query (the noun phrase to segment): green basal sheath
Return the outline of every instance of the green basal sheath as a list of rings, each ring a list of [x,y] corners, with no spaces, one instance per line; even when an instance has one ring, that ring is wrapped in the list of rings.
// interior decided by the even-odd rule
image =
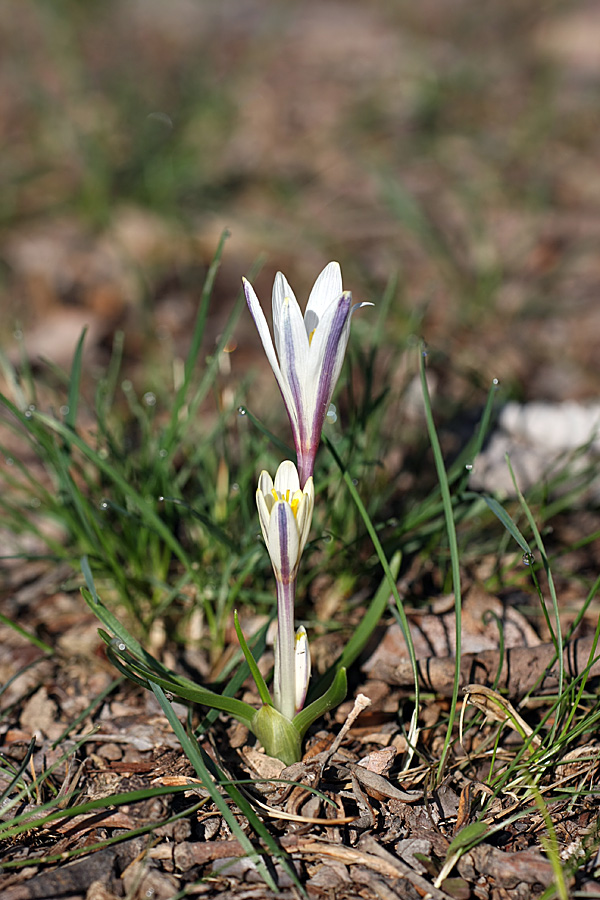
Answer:
[[[251,729],[263,746],[268,754],[279,759],[288,766],[302,759],[301,742],[301,735],[292,722],[274,707],[266,705],[257,711],[251,725]]]

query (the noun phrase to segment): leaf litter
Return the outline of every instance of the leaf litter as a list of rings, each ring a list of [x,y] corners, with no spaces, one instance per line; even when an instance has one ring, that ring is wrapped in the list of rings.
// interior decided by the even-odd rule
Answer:
[[[264,223],[257,231],[252,216],[258,210],[277,224],[281,251],[292,246],[311,269],[315,248],[303,235],[317,218],[336,241],[356,248],[359,262],[378,278],[403,258],[410,309],[429,296],[428,338],[446,348],[457,372],[462,364],[522,383],[529,397],[590,399],[597,396],[597,215],[589,199],[598,188],[597,173],[582,151],[589,116],[580,51],[568,53],[558,100],[571,113],[577,139],[554,134],[557,167],[535,150],[518,165],[508,155],[502,162],[514,175],[517,193],[533,174],[537,191],[553,193],[560,208],[540,213],[508,204],[509,190],[484,211],[487,234],[471,235],[459,204],[446,187],[464,166],[490,186],[489,141],[496,138],[500,154],[509,152],[500,139],[514,113],[522,61],[479,100],[468,88],[466,101],[436,106],[436,85],[420,96],[415,74],[429,60],[448,59],[448,91],[458,91],[462,50],[445,39],[455,14],[435,3],[408,16],[404,53],[397,53],[380,13],[358,12],[341,43],[329,3],[292,16],[281,50],[273,50],[264,69],[244,73],[244,117],[235,139],[217,164],[224,185],[242,170],[242,190],[225,214],[240,219],[234,257],[224,275],[223,298],[230,296],[239,273],[268,242]],[[521,795],[528,770],[547,806],[566,879],[581,865],[576,887],[598,894],[598,728],[591,728],[560,749],[546,772],[539,757],[541,728],[551,727],[557,684],[555,649],[545,624],[516,608],[524,599],[518,588],[499,597],[482,594],[476,572],[465,603],[461,688],[467,688],[462,736],[440,784],[434,778],[454,676],[454,615],[424,562],[405,597],[423,676],[420,752],[406,767],[412,681],[398,625],[386,620],[379,651],[364,659],[352,689],[372,699],[332,753],[332,744],[354,706],[350,700],[311,734],[303,761],[286,771],[251,745],[245,729],[222,718],[202,747],[232,778],[253,779],[245,788],[292,861],[310,897],[531,897],[558,881],[550,862],[543,805]],[[2,839],[0,888],[7,900],[53,897],[173,897],[184,887],[192,894],[259,898],[272,896],[216,808],[206,798],[152,696],[116,678],[97,636],[97,625],[70,584],[73,568],[13,559],[2,566],[3,613],[43,640],[52,653],[34,645],[4,622],[0,626],[1,791],[16,781],[2,804],[2,823],[21,813],[28,829]],[[106,342],[116,326],[133,325],[138,335],[127,352],[131,373],[140,368],[143,293],[129,262],[160,270],[155,289],[156,322],[177,349],[184,344],[195,303],[185,290],[197,254],[210,260],[220,225],[207,218],[186,244],[159,215],[151,220],[136,206],[115,211],[110,234],[101,244],[77,219],[66,224],[38,203],[48,197],[41,167],[32,170],[22,213],[42,216],[41,226],[14,231],[2,244],[11,286],[10,299],[36,326],[27,345],[35,367],[39,353],[67,362],[85,318],[94,360],[106,359]],[[503,283],[487,312],[472,310],[466,328],[456,326],[458,312],[422,246],[372,203],[373,186],[332,138],[351,91],[360,97],[364,80],[380,94],[373,122],[385,154],[386,128],[394,135],[401,121],[408,131],[451,118],[442,164],[403,159],[405,178],[440,232],[450,232],[459,249],[452,278],[493,274],[490,259],[503,259]],[[342,79],[321,95],[318,133],[296,140],[314,93],[314,70],[305,57],[327,42],[334,29]],[[587,673],[585,703],[593,704],[598,678],[593,605],[565,650],[565,669],[573,679]],[[555,61],[594,30],[560,10],[547,28],[530,27],[539,51]],[[585,592],[572,574],[598,570],[594,546],[574,549],[558,577],[566,633]],[[306,201],[294,228],[286,211],[257,198],[257,182],[276,174],[283,182],[299,171]],[[573,515],[563,509],[553,521],[555,546],[572,545],[598,530],[597,510],[588,508]],[[297,106],[288,120],[278,115],[291,70],[300,72]],[[17,547],[14,534],[2,529],[3,555],[43,553],[28,534]],[[485,152],[461,135],[461,116],[481,116]],[[277,861],[273,868],[282,896],[299,896],[288,874]],[[240,36],[233,27],[219,64],[236,57]],[[247,8],[245,30],[263,39],[260,15]],[[520,752],[524,763],[510,782],[502,782],[502,772]],[[365,40],[372,47],[366,72],[354,67]],[[434,9],[440,34],[428,34],[421,16]],[[396,58],[409,91],[395,95]],[[89,800],[102,805],[73,815],[66,811]],[[148,24],[144,53],[155,46],[157,32]],[[187,45],[194,31],[184,29],[169,39]],[[245,367],[254,357],[250,341],[240,348]],[[340,218],[335,199],[347,191],[347,211]],[[40,825],[46,803],[60,815]],[[490,800],[492,759],[500,775]],[[525,311],[520,328],[510,331],[510,319]],[[419,53],[411,50],[410,29],[419,35]],[[16,108],[24,95],[17,90],[6,97]],[[545,330],[549,307],[555,315],[555,329]],[[542,286],[542,296],[530,299],[534,280]],[[139,13],[130,3],[128,26]],[[22,794],[15,809],[5,801]],[[223,326],[211,320],[213,336]]]
[[[397,693],[391,708],[387,701],[393,688],[382,681],[377,692],[368,681],[363,689],[377,700],[345,705],[336,714],[338,737],[326,728],[311,735],[303,761],[286,769],[247,742],[249,735],[223,720],[201,744],[230,777],[238,780],[290,856],[309,896],[332,890],[336,896],[351,896],[358,886],[370,896],[416,896],[425,891],[435,897],[502,896],[505,890],[524,897],[537,894],[553,882],[553,869],[539,841],[545,818],[531,799],[520,801],[512,790],[498,791],[482,817],[480,803],[492,793],[484,778],[493,723],[514,718],[513,735],[521,742],[531,731],[505,697],[490,689],[467,686],[466,709],[483,709],[485,721],[465,731],[443,782],[436,787],[431,770],[444,708],[443,691],[422,706],[422,752],[404,772],[397,769],[406,752],[406,734],[396,714],[403,701]],[[63,635],[65,646],[86,648],[85,663],[72,657],[45,659],[37,651],[43,685],[27,671],[13,682],[3,698],[3,783],[7,776],[7,765],[19,766],[33,735],[36,747],[22,780],[31,784],[70,748],[77,748],[74,757],[66,759],[18,807],[32,829],[3,841],[3,861],[20,865],[1,876],[6,900],[68,896],[119,896],[124,889],[169,898],[188,883],[193,894],[250,891],[252,896],[271,896],[240,844],[233,838],[193,773],[150,694],[115,680],[96,633],[96,622],[84,614],[77,594],[63,593],[53,608],[53,630]],[[581,795],[574,805],[565,795],[549,805],[566,864],[581,851],[586,834],[597,826],[597,804]],[[555,780],[563,787],[586,781],[594,785],[599,766],[600,745],[589,741],[557,761]],[[62,793],[72,804],[105,799],[106,807],[78,815],[60,816],[42,826],[35,824],[44,803]],[[31,644],[2,625],[2,646],[9,646],[16,670],[31,660]],[[176,793],[113,805],[110,798],[155,787],[178,788]],[[460,835],[466,836],[453,871],[437,887],[433,886]],[[61,733],[89,705],[90,711],[68,739],[54,746]],[[274,866],[282,894],[293,889],[288,875]],[[73,860],[50,867],[43,862],[75,853]],[[48,609],[48,597],[37,597],[30,609]],[[514,753],[516,745],[507,739],[497,753]],[[76,854],[99,845],[100,849],[80,862]],[[151,827],[152,839],[127,835]],[[484,829],[472,841],[466,840],[474,824]],[[103,840],[120,837],[119,844],[101,849]],[[108,686],[113,688],[100,704],[93,701]],[[539,789],[554,795],[551,780]],[[473,705],[478,689],[485,702]]]

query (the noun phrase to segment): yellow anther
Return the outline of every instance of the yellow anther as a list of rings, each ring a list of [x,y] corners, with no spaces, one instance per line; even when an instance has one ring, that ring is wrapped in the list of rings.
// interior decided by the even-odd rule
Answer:
[[[284,492],[278,493],[276,489],[272,487],[271,492],[275,501],[280,501],[289,503],[296,518],[299,504],[304,492],[297,490],[290,500],[290,489],[288,489]]]
[[[315,332],[316,330],[316,326],[310,333],[308,337],[309,345],[309,347],[311,343]]]

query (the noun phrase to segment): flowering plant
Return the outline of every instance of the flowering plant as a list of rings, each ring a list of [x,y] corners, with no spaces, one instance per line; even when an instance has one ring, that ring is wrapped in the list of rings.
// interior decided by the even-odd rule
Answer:
[[[267,753],[289,764],[301,759],[301,740],[311,723],[342,701],[346,693],[346,668],[340,664],[325,693],[305,707],[311,668],[307,634],[304,627],[294,628],[294,607],[298,569],[310,528],[315,499],[312,474],[323,423],[340,372],[348,340],[352,311],[365,303],[352,306],[350,293],[342,290],[340,266],[333,261],[321,272],[311,292],[304,317],[284,276],[278,272],[273,290],[273,323],[276,351],[261,306],[250,283],[243,280],[247,301],[278,383],[289,416],[297,452],[297,466],[290,460],[282,461],[273,479],[264,469],[260,474],[256,495],[259,522],[276,579],[277,605],[277,634],[274,651],[273,696],[269,690],[243,634],[236,613],[233,618],[238,639],[261,700],[260,710],[239,699],[217,694],[166,668],[139,645],[97,597],[87,562],[82,563],[88,587],[83,596],[110,632],[99,631],[108,646],[108,655],[120,671],[143,686],[154,689],[157,685],[174,696],[226,712],[247,726],[262,743]]]
[[[256,732],[266,749],[282,738],[285,722],[295,726],[306,697],[310,675],[310,659],[307,634],[302,626],[294,634],[294,605],[298,567],[308,534],[314,503],[313,468],[323,424],[342,365],[349,337],[352,312],[363,304],[352,305],[350,293],[343,290],[340,265],[331,261],[319,275],[312,290],[303,317],[292,290],[282,273],[276,273],[272,301],[275,348],[259,301],[251,284],[243,279],[246,299],[283,398],[291,425],[297,456],[298,469],[290,460],[281,464],[273,481],[266,471],[261,472],[256,495],[260,524],[276,578],[278,627],[275,651],[273,709],[267,703],[258,715]],[[338,703],[345,694],[346,676],[343,666],[323,700],[333,691]]]

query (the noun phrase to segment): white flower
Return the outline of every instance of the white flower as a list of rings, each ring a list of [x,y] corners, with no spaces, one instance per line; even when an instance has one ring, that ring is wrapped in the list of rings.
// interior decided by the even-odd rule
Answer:
[[[311,671],[311,661],[308,638],[304,627],[300,626],[296,632],[295,639],[295,711],[297,712],[302,709],[306,696],[310,679]]]
[[[273,286],[272,303],[274,346],[266,319],[255,291],[247,280],[243,279],[247,302],[262,341],[264,349],[277,381],[290,419],[297,454],[300,482],[302,486],[313,473],[314,462],[323,424],[342,365],[349,337],[352,312],[358,307],[373,304],[363,302],[352,307],[350,291],[343,291],[340,265],[336,262],[330,262],[317,278],[309,297],[304,317],[292,290],[282,273],[278,272]]]
[[[290,461],[284,461],[278,468],[274,482],[267,471],[261,472],[256,497],[260,523],[276,577],[277,593],[278,630],[275,646],[274,707],[290,720],[302,708],[310,679],[310,658],[306,631],[302,626],[294,633],[294,607],[297,571],[301,555],[308,537],[314,505],[314,491],[313,480],[310,476],[301,490],[299,476],[295,465]]]
[[[290,461],[284,461],[278,468],[274,482],[264,469],[260,475],[256,498],[261,528],[274,569],[278,581],[289,581],[295,578],[301,555],[305,545],[310,527],[314,505],[314,488],[312,476],[308,479],[303,489],[300,489],[299,476],[295,465]]]

